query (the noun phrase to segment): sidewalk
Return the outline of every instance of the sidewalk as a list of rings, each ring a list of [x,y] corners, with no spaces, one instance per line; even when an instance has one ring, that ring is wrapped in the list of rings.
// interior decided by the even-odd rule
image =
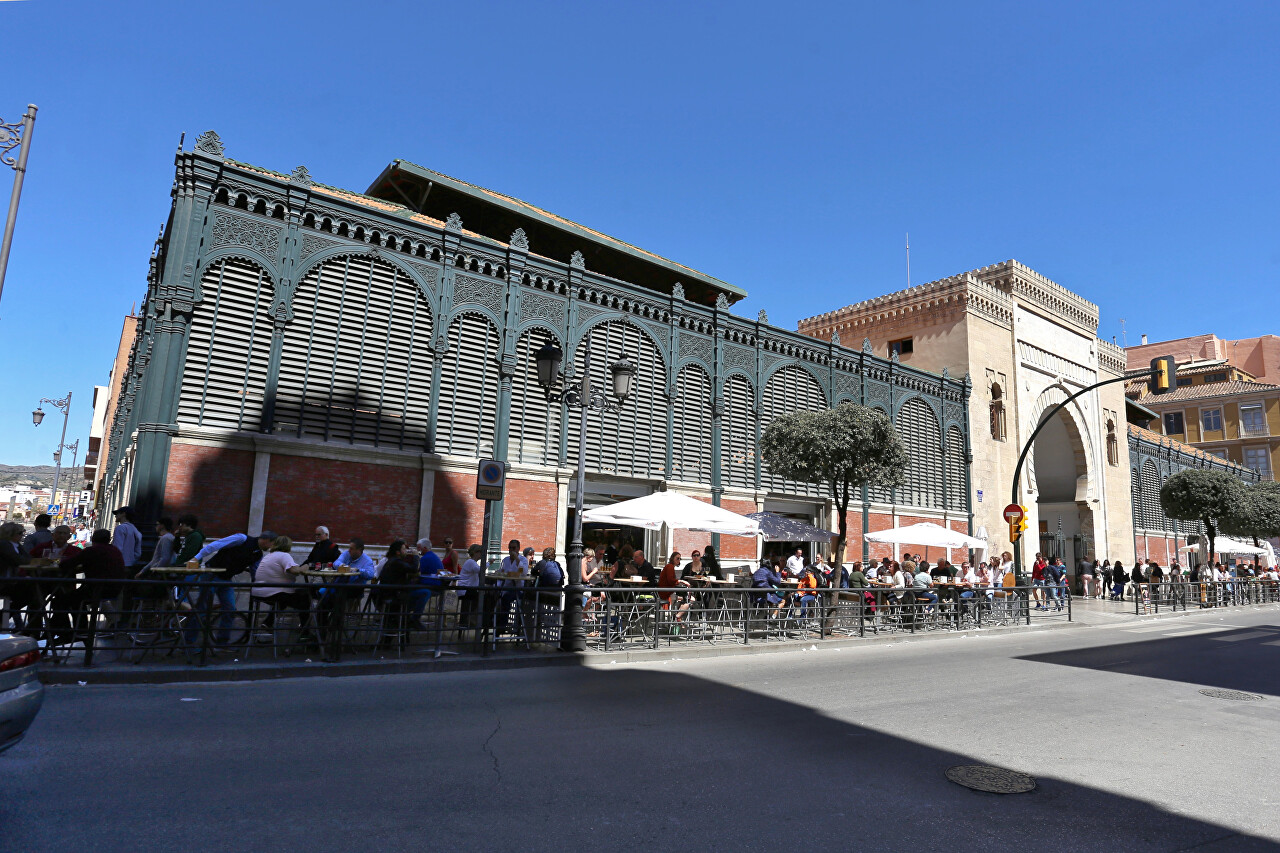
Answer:
[[[566,653],[544,647],[540,650],[503,652],[494,654],[448,654],[436,659],[430,649],[410,651],[400,658],[355,658],[331,664],[318,660],[260,661],[218,660],[204,667],[163,664],[109,664],[86,669],[76,664],[42,665],[41,680],[50,685],[199,683],[268,680],[272,679],[495,670],[561,666],[607,666],[613,664],[793,652],[808,649],[834,649],[916,642],[936,642],[975,636],[995,636],[1035,631],[1117,626],[1160,619],[1179,618],[1213,611],[1199,610],[1134,614],[1134,603],[1076,599],[1072,600],[1072,622],[1058,621],[960,631],[900,633],[752,644],[678,645],[663,648]],[[1263,608],[1280,609],[1276,603],[1239,608],[1222,608],[1218,612]]]

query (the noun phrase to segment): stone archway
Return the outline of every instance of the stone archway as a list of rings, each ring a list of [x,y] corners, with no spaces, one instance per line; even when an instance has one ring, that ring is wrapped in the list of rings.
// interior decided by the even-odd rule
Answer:
[[[1062,556],[1074,587],[1076,562],[1083,557],[1094,559],[1097,553],[1095,516],[1098,490],[1093,477],[1096,456],[1080,411],[1073,404],[1052,415],[1037,437],[1027,463],[1030,502],[1034,503],[1033,547],[1047,556]],[[1034,409],[1035,424],[1043,423],[1049,411],[1065,398],[1067,392],[1056,386],[1042,393]]]

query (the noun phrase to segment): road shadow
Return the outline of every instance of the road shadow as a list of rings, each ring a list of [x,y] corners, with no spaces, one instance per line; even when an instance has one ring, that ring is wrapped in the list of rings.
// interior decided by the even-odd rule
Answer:
[[[0,803],[0,851],[71,849],[187,850],[196,845],[282,850],[878,850],[1262,851],[1280,849],[1276,842],[1161,808],[1138,797],[1043,776],[1030,794],[1006,796],[969,791],[944,779],[947,767],[983,762],[943,742],[957,739],[926,720],[901,720],[905,737],[830,718],[807,706],[693,676],[650,669],[564,668],[538,671],[142,688],[65,688],[54,691],[25,743],[0,761],[7,779]],[[104,790],[104,767],[114,781]]]
[[[1248,647],[1259,645],[1273,646],[1275,654],[1280,655],[1280,626],[1262,625],[1253,627],[1201,633],[1182,637],[1160,637],[1098,647],[1022,656],[1021,660],[1098,670],[1220,688],[1280,696],[1280,666],[1258,666],[1256,656],[1246,660],[1239,652]],[[1165,623],[1168,631],[1177,631],[1177,623]],[[1186,630],[1208,627],[1187,625]]]

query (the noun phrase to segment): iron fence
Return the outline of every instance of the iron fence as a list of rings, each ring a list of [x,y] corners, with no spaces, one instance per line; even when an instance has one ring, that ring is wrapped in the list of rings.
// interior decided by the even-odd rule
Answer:
[[[453,654],[481,654],[559,646],[565,590],[527,586],[491,586],[458,589],[451,581],[413,585],[320,582],[281,585],[208,579],[207,575],[161,580],[97,581],[53,576],[0,579],[0,628],[35,635],[50,662],[88,666],[169,662],[191,666],[266,660],[303,662]],[[589,649],[596,651],[699,645],[772,643],[885,634],[969,630],[1072,618],[1069,595],[1060,610],[1038,610],[1032,587],[981,589],[947,587],[919,590],[886,588],[798,590],[719,585],[715,587],[599,587],[586,590],[584,616]]]

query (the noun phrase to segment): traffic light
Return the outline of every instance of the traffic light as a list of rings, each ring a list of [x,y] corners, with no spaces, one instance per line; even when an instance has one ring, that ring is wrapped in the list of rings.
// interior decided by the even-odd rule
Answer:
[[[1018,520],[1009,522],[1009,537],[1011,543],[1016,543],[1027,528],[1027,508],[1020,505],[1021,515]]]
[[[1152,376],[1154,380],[1154,393],[1165,393],[1176,383],[1176,362],[1172,356],[1164,356],[1152,360],[1150,363]]]

